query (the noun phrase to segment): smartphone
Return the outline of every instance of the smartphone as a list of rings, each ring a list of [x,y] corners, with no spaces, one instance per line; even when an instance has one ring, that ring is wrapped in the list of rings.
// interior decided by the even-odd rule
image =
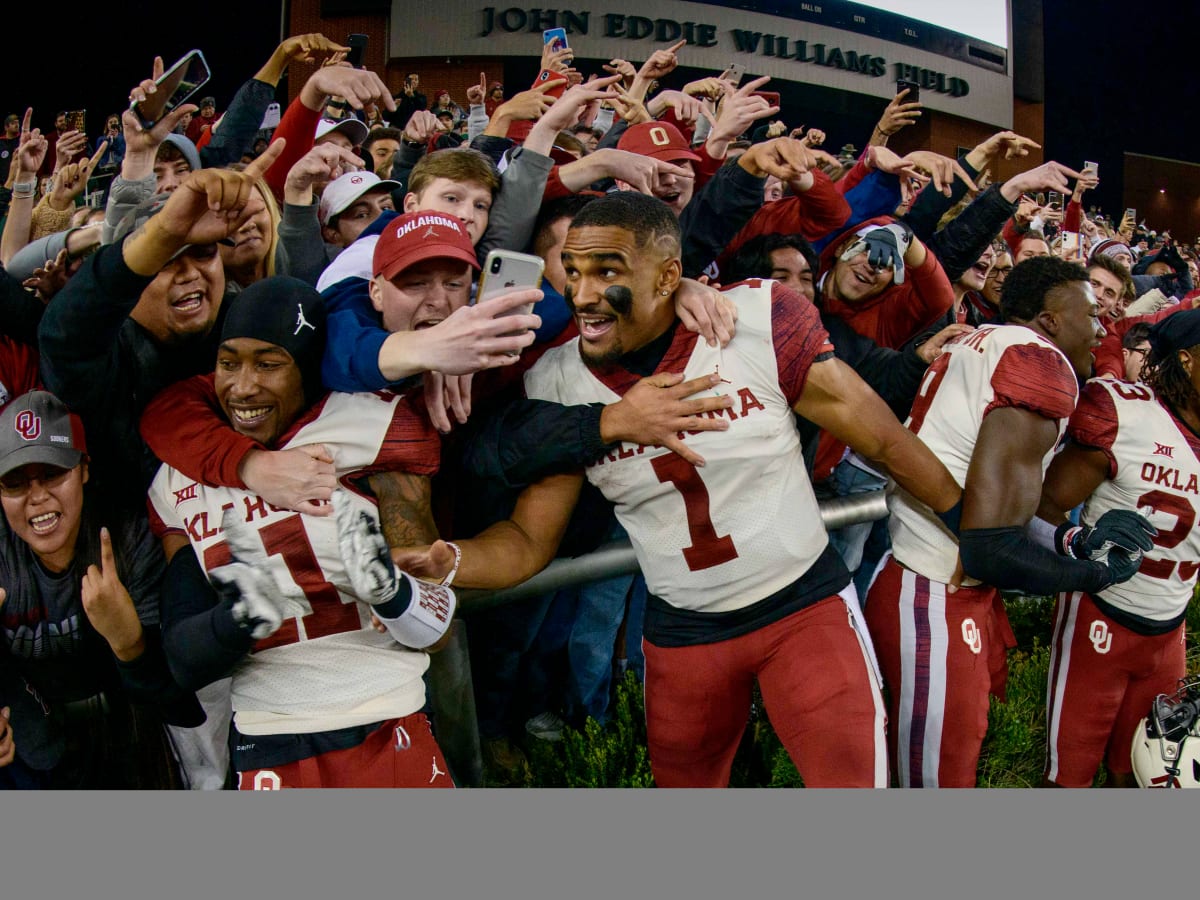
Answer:
[[[86,110],[78,110],[67,113],[67,116],[70,127],[82,133],[86,133]]]
[[[535,86],[543,83],[550,82],[553,86],[545,92],[556,99],[563,94],[567,87],[569,82],[566,76],[560,73],[547,69],[542,69],[535,82]]]
[[[347,36],[346,44],[351,48],[347,54],[346,60],[352,67],[362,69],[364,64],[363,62],[368,38],[368,34],[358,33],[352,33]]]
[[[1060,248],[1060,255],[1063,260],[1076,261],[1082,259],[1082,247],[1079,232],[1064,231],[1060,233],[1062,237]]]
[[[1062,209],[1062,196],[1061,192],[1055,191],[1049,191],[1047,197],[1049,206],[1051,209],[1060,210]]]
[[[560,27],[548,29],[543,32],[543,43],[550,45],[552,50],[556,51],[569,48],[568,42],[565,28]]]
[[[745,65],[738,63],[731,63],[721,75],[721,79],[731,81],[735,86],[739,85],[745,73]]]
[[[1137,222],[1136,208],[1127,208],[1125,211],[1125,217],[1133,223]]]
[[[1096,177],[1098,178],[1098,163],[1091,161],[1085,161],[1084,166],[1084,170],[1091,169]]]
[[[210,79],[211,72],[201,51],[197,49],[189,52],[156,79],[157,91],[141,102],[136,102],[131,105],[143,128],[150,128],[167,114],[184,103]]]
[[[920,99],[919,95],[920,89],[918,84],[911,81],[901,79],[896,82],[897,94],[906,89],[908,90],[908,94],[904,97],[902,102],[907,103],[918,103]]]
[[[770,105],[778,107],[780,104],[780,94],[777,92],[753,92],[751,96],[763,97]]]
[[[479,281],[475,303],[517,290],[541,288],[545,262],[538,256],[495,248],[487,255]],[[529,314],[534,310],[534,302],[511,310],[503,315]],[[519,351],[509,351],[509,355],[519,355]]]

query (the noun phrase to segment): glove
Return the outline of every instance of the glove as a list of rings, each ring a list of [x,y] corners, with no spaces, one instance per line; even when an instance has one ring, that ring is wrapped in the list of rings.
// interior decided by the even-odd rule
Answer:
[[[256,640],[268,637],[278,630],[287,614],[289,593],[281,589],[273,576],[267,555],[256,530],[246,525],[243,518],[231,509],[226,509],[222,519],[222,533],[234,562],[213,570],[211,576],[222,599],[229,603],[233,617],[240,627]],[[303,594],[295,587],[296,596]]]
[[[868,231],[852,249],[857,248],[856,252],[867,252],[869,264],[878,269],[892,268],[894,272],[894,283],[904,284],[904,256],[913,239],[913,233],[907,226],[897,222]]]
[[[1140,563],[1141,554],[1153,548],[1153,537],[1158,535],[1157,529],[1143,516],[1131,510],[1118,509],[1105,512],[1093,527],[1083,526],[1065,528],[1058,543],[1059,552],[1077,559],[1095,560],[1103,557],[1115,548],[1125,551],[1126,555],[1137,554]],[[1131,577],[1132,572],[1123,579]]]
[[[333,492],[332,499],[338,530],[339,551],[358,598],[373,606],[384,604],[395,598],[400,586],[396,567],[391,558],[390,551],[376,518],[361,510],[356,510],[346,490]]]
[[[1130,579],[1139,570],[1143,557],[1143,551],[1129,551],[1113,544],[1107,555],[1105,563],[1108,569],[1108,576],[1109,580],[1105,587],[1124,582]]]

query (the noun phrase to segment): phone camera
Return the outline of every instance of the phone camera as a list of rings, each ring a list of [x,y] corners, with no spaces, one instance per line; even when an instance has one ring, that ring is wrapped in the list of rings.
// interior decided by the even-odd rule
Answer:
[[[499,272],[501,268],[502,262],[500,259],[493,259],[490,269],[492,274],[495,274]]]

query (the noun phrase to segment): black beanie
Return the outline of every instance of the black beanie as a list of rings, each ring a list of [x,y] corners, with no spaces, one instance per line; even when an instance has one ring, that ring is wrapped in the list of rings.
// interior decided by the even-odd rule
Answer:
[[[220,341],[243,337],[253,338],[281,347],[290,354],[300,370],[305,394],[306,406],[314,403],[324,391],[321,379],[321,363],[326,341],[326,313],[322,297],[312,286],[296,278],[285,276],[273,276],[256,282],[233,296],[227,309]]]

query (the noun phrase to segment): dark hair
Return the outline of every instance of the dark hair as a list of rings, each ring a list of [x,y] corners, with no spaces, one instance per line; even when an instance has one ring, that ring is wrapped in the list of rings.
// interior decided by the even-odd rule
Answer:
[[[401,142],[403,138],[403,133],[401,129],[390,127],[382,127],[371,130],[361,146],[361,151],[364,156],[369,153],[370,147],[379,140],[384,139],[389,139],[397,142]]]
[[[1089,275],[1092,268],[1100,268],[1112,274],[1122,282],[1122,292],[1125,299],[1131,301],[1135,296],[1135,290],[1129,268],[1114,258],[1105,254],[1097,254],[1086,264]]]
[[[541,255],[541,250],[545,245],[547,235],[551,226],[563,219],[573,220],[580,210],[598,198],[592,194],[572,194],[551,201],[543,205],[538,214],[533,231],[532,245],[536,254]]]
[[[677,219],[669,206],[657,198],[630,190],[611,192],[588,204],[578,212],[572,221],[571,228],[594,227],[620,227],[632,233],[639,248],[645,247],[660,236],[673,239],[676,253],[681,245],[681,232]]]
[[[786,248],[793,248],[803,256],[815,278],[819,268],[818,256],[808,241],[799,235],[775,233],[770,233],[755,237],[745,243],[722,271],[722,281],[726,283],[735,283],[751,278],[769,278],[773,267],[770,255],[773,251]]]
[[[1000,306],[1002,319],[1006,322],[1030,322],[1044,309],[1047,295],[1058,287],[1077,281],[1088,283],[1088,273],[1081,265],[1052,256],[1041,256],[1027,259],[1014,266],[1002,287]]]
[[[1152,349],[1147,356],[1146,362],[1141,374],[1141,380],[1153,389],[1157,397],[1177,412],[1184,410],[1193,405],[1200,406],[1200,399],[1192,383],[1191,378],[1179,360],[1178,349],[1172,349],[1161,354],[1158,349]],[[1200,345],[1184,348],[1195,361],[1200,362]]]
[[[1137,322],[1129,328],[1122,339],[1122,348],[1129,350],[1136,348],[1138,344],[1149,340],[1150,324],[1146,322]]]

